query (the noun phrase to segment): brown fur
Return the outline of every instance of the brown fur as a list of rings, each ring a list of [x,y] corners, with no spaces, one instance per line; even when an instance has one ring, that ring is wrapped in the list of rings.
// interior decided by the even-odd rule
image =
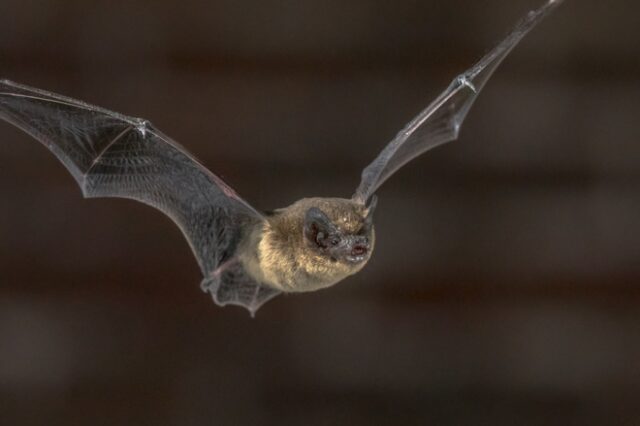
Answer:
[[[370,248],[364,261],[355,264],[342,260],[334,261],[318,252],[306,241],[303,231],[305,213],[313,206],[322,210],[336,226],[346,233],[357,233],[361,228],[367,213],[366,207],[351,200],[336,198],[305,198],[283,209],[278,210],[262,226],[254,231],[249,243],[256,250],[247,250],[243,260],[246,268],[256,279],[285,292],[306,292],[328,287],[357,272],[367,263],[374,246],[374,232],[371,228]]]

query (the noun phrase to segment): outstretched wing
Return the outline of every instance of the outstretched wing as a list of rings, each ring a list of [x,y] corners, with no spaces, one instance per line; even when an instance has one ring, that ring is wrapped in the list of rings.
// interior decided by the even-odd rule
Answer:
[[[247,231],[263,220],[263,216],[241,198],[226,184],[203,166],[181,146],[164,135],[146,120],[129,117],[78,101],[8,81],[2,80],[0,84],[0,118],[12,123],[40,141],[56,155],[78,182],[85,197],[120,197],[133,199],[155,207],[170,217],[180,228],[186,237],[198,261],[209,290],[218,304],[236,304],[246,307],[252,312],[278,292],[251,279],[241,267],[234,275],[215,274],[217,270],[229,262],[234,262],[238,245]]]
[[[502,61],[524,36],[563,0],[549,0],[545,5],[529,13],[502,42],[471,68],[455,78],[446,90],[441,94],[423,111],[400,131],[396,136],[383,150],[374,161],[363,170],[360,184],[353,197],[354,200],[363,204],[392,174],[409,161],[430,149],[447,142],[457,139],[460,127],[473,103],[488,80]]]

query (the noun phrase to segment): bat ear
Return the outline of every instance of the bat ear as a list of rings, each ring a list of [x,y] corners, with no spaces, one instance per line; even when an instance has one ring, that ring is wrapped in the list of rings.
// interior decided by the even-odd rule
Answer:
[[[376,208],[377,204],[377,196],[373,195],[370,200],[369,204],[366,208],[366,214],[364,224],[365,227],[370,228],[373,224],[373,214]]]
[[[323,243],[326,238],[334,229],[334,227],[330,220],[323,211],[316,207],[312,207],[307,210],[304,221],[304,235],[309,241],[321,247],[326,247]]]

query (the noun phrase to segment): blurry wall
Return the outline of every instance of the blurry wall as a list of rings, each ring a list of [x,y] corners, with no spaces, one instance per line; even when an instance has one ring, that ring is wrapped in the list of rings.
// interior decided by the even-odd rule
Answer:
[[[230,424],[480,424],[493,425],[638,424],[640,379],[640,122],[640,52],[639,3],[626,1],[569,0],[527,37],[495,74],[469,115],[458,142],[441,147],[411,163],[381,188],[377,219],[378,247],[366,270],[332,289],[306,295],[279,297],[262,308],[254,321],[240,308],[218,308],[199,290],[199,271],[177,227],[156,211],[124,199],[83,200],[73,180],[49,152],[17,129],[0,122],[0,420],[4,424],[106,424],[169,425]],[[153,1],[3,0],[0,4],[0,76],[67,95],[128,114],[147,118],[190,150],[258,208],[269,210],[306,196],[351,196],[363,168],[407,121],[505,34],[524,13],[542,2],[530,0],[467,2],[461,0],[337,1]]]

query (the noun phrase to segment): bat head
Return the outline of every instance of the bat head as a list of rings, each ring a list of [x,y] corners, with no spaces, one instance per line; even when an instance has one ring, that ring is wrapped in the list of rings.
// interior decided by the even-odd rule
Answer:
[[[323,203],[319,203],[308,208],[305,213],[303,229],[305,241],[308,247],[327,258],[333,263],[338,262],[355,266],[362,266],[369,258],[374,244],[373,225],[373,212],[375,208],[375,197],[369,206],[365,207],[354,203],[349,200],[335,199]]]

